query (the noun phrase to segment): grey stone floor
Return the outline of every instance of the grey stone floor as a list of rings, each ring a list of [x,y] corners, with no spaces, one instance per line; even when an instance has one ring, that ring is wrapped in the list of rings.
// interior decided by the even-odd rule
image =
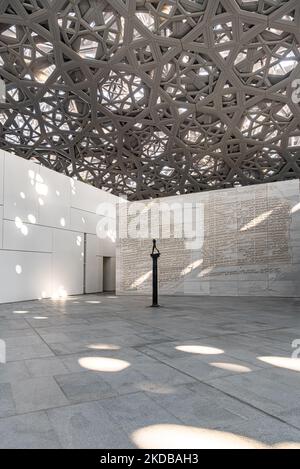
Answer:
[[[212,298],[164,297],[162,309],[146,308],[149,299],[140,297],[116,297],[112,295],[87,295],[59,301],[47,300],[0,305],[0,338],[6,342],[7,364],[0,364],[0,448],[139,448],[300,447],[300,359],[292,359],[293,341],[300,339],[300,300],[254,298]]]

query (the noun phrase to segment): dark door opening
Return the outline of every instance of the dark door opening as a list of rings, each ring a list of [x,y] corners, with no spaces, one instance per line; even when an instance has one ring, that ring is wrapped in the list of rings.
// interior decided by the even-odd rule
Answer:
[[[103,291],[106,292],[115,292],[116,288],[116,264],[115,257],[103,257]]]

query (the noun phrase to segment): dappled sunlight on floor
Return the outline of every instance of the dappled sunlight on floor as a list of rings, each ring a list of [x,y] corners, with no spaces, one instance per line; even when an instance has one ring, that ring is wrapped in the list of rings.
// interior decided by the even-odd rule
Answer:
[[[273,446],[276,449],[291,449],[289,450],[296,449],[300,449],[300,443],[292,442],[282,442],[284,443],[280,443]]]
[[[161,424],[149,426],[135,431],[132,435],[132,440],[138,448],[145,449],[175,449],[177,448],[188,449],[266,449],[267,446],[255,440],[222,431],[213,430],[182,425]]]
[[[0,440],[0,447],[11,444],[39,447],[50,446],[49,438],[52,438],[52,446],[94,448],[196,448],[265,448],[269,449],[300,448],[300,359],[293,359],[300,339],[299,301],[276,298],[216,298],[166,297],[162,299],[165,307],[155,311],[147,307],[150,298],[142,297],[117,297],[112,295],[73,296],[55,301],[49,299],[0,305],[0,343],[6,346],[7,361],[0,368]]]
[[[101,357],[85,357],[79,359],[78,362],[81,367],[91,371],[95,371],[112,373],[117,372],[124,370],[130,366],[130,363],[125,361],[111,358]]]
[[[259,360],[263,362],[279,368],[283,368],[291,371],[300,372],[300,359],[298,358],[292,358],[282,357],[270,356],[268,357],[257,357],[258,359]]]
[[[120,346],[112,344],[92,344],[87,346],[87,348],[94,350],[109,350],[113,351],[120,350],[121,348]]]
[[[176,350],[192,354],[209,355],[215,355],[224,354],[224,350],[219,349],[217,348],[205,346],[191,345],[184,345],[180,346],[175,346]]]
[[[231,371],[234,373],[248,373],[252,371],[251,368],[244,366],[232,363],[218,362],[211,362],[210,365],[214,367],[222,369],[227,371]]]

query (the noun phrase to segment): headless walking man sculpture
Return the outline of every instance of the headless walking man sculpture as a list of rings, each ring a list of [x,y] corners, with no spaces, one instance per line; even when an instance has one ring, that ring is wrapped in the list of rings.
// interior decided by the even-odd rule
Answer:
[[[156,245],[156,241],[157,240],[153,239],[153,246],[151,255],[153,262],[153,275],[152,279],[153,289],[152,303],[152,307],[159,307],[158,300],[158,259],[160,256],[160,252],[157,247]]]

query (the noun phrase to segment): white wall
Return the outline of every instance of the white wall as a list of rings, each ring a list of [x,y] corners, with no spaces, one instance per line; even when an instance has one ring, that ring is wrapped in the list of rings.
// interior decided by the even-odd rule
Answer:
[[[0,303],[48,297],[56,297],[84,293],[84,234],[87,233],[86,292],[102,291],[102,255],[115,257],[115,236],[111,229],[115,220],[115,205],[118,198],[95,188],[8,153],[0,149]],[[99,225],[104,215],[108,215],[112,223],[106,233],[104,225]],[[100,233],[103,237],[99,238]]]
[[[96,235],[87,234],[86,245],[86,293],[94,293],[103,291],[103,257],[99,255],[99,240]]]

